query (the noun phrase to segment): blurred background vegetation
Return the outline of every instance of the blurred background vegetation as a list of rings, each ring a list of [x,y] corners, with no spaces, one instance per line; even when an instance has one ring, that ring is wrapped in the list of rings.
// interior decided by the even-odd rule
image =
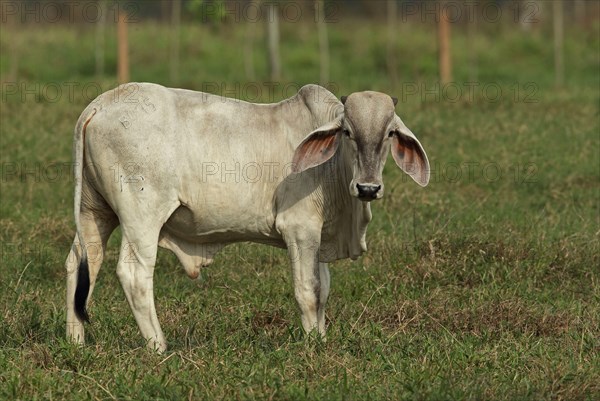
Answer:
[[[462,84],[473,81],[482,85],[491,82],[507,86],[529,82],[544,87],[555,85],[598,85],[597,54],[589,49],[597,48],[599,3],[594,1],[401,1],[391,0],[369,1],[314,1],[310,0],[288,1],[165,0],[159,1],[61,1],[48,2],[26,1],[3,1],[0,73],[3,82],[26,81],[36,82],[95,81],[106,91],[117,82],[118,49],[117,20],[121,14],[127,28],[128,81],[148,81],[200,90],[212,83],[236,93],[237,97],[261,97],[267,92],[265,82],[276,82],[281,85],[319,82],[336,90],[374,89],[394,93],[407,89],[406,82],[427,83],[432,91],[436,82]],[[450,76],[441,78],[440,47],[446,40],[449,44]],[[259,96],[236,91],[233,83],[258,82],[263,90]],[[440,35],[440,25],[449,27]],[[5,92],[12,93],[12,86],[5,87]]]

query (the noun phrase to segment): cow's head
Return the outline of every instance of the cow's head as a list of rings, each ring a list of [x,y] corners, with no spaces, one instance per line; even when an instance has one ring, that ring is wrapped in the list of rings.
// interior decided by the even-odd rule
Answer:
[[[379,92],[366,91],[354,93],[347,97],[342,97],[344,112],[336,119],[318,128],[307,136],[296,149],[293,161],[293,172],[297,173],[324,163],[332,157],[343,141],[345,147],[349,148],[353,155],[353,175],[349,189],[351,195],[365,201],[377,200],[383,197],[384,190],[382,174],[389,148],[397,165],[422,187],[428,184],[430,175],[428,159],[423,148],[415,136],[404,124],[395,112],[396,99]]]

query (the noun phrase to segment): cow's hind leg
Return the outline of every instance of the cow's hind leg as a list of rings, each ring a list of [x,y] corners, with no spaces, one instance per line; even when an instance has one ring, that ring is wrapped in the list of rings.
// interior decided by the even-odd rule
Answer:
[[[159,323],[155,306],[153,290],[153,276],[157,253],[159,235],[163,224],[167,219],[170,213],[163,217],[153,216],[152,221],[148,221],[147,216],[152,215],[149,213],[142,217],[129,216],[121,221],[123,236],[117,271],[118,276],[137,323],[148,347],[162,353],[166,348],[166,341]]]
[[[104,255],[106,244],[112,232],[118,224],[118,219],[112,212],[99,214],[83,210],[80,219],[82,233],[86,247],[89,272],[90,286],[87,300],[89,302]],[[75,312],[74,299],[77,285],[78,269],[81,258],[81,248],[79,238],[75,234],[75,238],[65,264],[67,272],[67,324],[66,328],[67,338],[77,343],[84,343],[84,330],[83,323],[77,316]]]

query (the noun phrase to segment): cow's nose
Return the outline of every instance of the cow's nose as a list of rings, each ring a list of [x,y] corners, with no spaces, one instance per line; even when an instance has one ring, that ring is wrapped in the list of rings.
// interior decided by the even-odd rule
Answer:
[[[376,199],[378,191],[381,189],[381,185],[363,184],[356,184],[356,185],[358,192],[358,197],[362,199]]]

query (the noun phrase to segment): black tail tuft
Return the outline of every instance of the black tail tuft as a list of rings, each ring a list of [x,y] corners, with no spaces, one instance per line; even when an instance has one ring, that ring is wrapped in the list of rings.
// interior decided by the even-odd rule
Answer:
[[[89,268],[87,258],[83,257],[81,261],[78,270],[78,276],[76,289],[75,294],[75,312],[79,319],[85,322],[89,322],[89,317],[86,308],[86,303],[89,292],[90,287]]]

